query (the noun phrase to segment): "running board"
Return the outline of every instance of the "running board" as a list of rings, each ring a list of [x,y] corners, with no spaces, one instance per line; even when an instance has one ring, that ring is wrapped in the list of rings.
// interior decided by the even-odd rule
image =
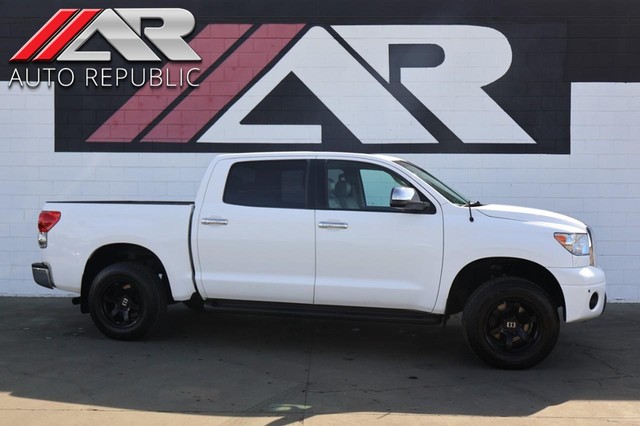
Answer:
[[[443,315],[432,314],[414,310],[389,309],[362,307],[341,306],[298,304],[220,299],[210,299],[204,301],[204,307],[206,311],[284,316],[306,317],[332,319],[359,320],[370,320],[390,322],[415,323],[433,325],[442,324]]]

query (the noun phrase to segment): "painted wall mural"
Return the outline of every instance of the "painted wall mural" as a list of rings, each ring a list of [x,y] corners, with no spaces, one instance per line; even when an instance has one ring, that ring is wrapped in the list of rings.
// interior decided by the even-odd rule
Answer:
[[[24,91],[39,84],[56,84],[56,151],[160,152],[226,152],[268,150],[324,150],[408,153],[570,153],[571,82],[634,81],[639,77],[629,71],[639,64],[637,58],[627,61],[639,47],[606,49],[619,41],[638,36],[629,19],[616,27],[594,23],[595,17],[575,17],[568,2],[545,9],[545,13],[555,13],[554,19],[540,20],[541,5],[520,10],[517,15],[505,21],[506,3],[488,5],[486,13],[473,14],[475,2],[456,2],[458,11],[444,17],[429,7],[430,3],[374,1],[364,17],[356,1],[315,6],[306,2],[266,1],[254,9],[220,4],[205,11],[204,2],[192,2],[183,8],[132,9],[129,5],[113,9],[53,9],[51,19],[30,17],[23,35],[15,35],[15,44],[2,47],[27,63],[8,63],[1,70],[10,84],[24,85]],[[174,44],[184,44],[195,56],[170,55],[159,33],[173,27]],[[45,32],[49,37],[29,51],[29,35]],[[274,20],[274,11],[265,12],[265,3],[288,11]],[[147,55],[140,58],[131,44]],[[606,3],[592,1],[603,10]]]

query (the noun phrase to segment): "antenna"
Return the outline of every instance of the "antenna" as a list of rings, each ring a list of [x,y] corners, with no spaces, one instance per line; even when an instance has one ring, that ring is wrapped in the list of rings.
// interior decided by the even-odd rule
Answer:
[[[474,218],[472,212],[472,207],[478,207],[483,205],[478,201],[474,202],[469,201],[462,207],[467,207],[469,211],[469,220],[470,222],[474,222]]]

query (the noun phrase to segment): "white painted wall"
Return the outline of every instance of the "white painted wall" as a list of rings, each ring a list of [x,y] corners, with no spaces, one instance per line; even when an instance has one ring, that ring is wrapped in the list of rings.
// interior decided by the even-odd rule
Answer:
[[[599,264],[606,271],[609,284],[608,293],[610,300],[640,302],[640,141],[640,83],[573,83],[572,88],[571,155],[419,154],[402,156],[423,166],[471,198],[487,203],[509,203],[558,211],[583,220],[594,227]],[[30,264],[39,260],[36,224],[41,205],[48,200],[148,199],[159,200],[193,200],[201,177],[214,154],[60,153],[54,153],[54,90],[43,87],[32,89],[8,88],[7,82],[0,82],[0,295],[64,295],[41,287],[32,282]]]

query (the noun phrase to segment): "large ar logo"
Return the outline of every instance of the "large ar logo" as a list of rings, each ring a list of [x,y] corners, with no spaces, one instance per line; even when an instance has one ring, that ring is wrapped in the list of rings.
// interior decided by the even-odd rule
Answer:
[[[142,149],[151,142],[164,143],[171,150],[202,151],[206,144],[214,151],[296,148],[292,144],[308,149],[339,149],[373,151],[383,146],[394,152],[545,152],[535,148],[537,143],[487,91],[486,86],[502,78],[512,66],[512,48],[502,32],[487,27],[463,25],[362,25],[312,26],[300,24],[265,24],[261,25],[209,24],[188,45],[202,57],[202,71],[197,88],[142,88],[84,140],[90,144],[104,142],[132,144]],[[455,140],[459,147],[454,150],[439,149],[445,137]],[[347,146],[336,146],[336,132],[356,141]],[[174,72],[180,64],[168,63],[164,69]]]
[[[199,138],[198,142],[231,142],[266,143],[279,139],[308,143],[321,143],[320,126],[306,125],[242,125],[244,118],[291,72],[314,93],[363,144],[438,143],[433,134],[389,90],[393,79],[404,87],[465,143],[535,143],[481,88],[497,80],[507,72],[511,63],[511,49],[506,38],[494,29],[465,26],[337,26],[332,28],[347,44],[341,45],[325,28],[313,28],[262,78]],[[359,62],[356,57],[362,58],[364,63]]]

